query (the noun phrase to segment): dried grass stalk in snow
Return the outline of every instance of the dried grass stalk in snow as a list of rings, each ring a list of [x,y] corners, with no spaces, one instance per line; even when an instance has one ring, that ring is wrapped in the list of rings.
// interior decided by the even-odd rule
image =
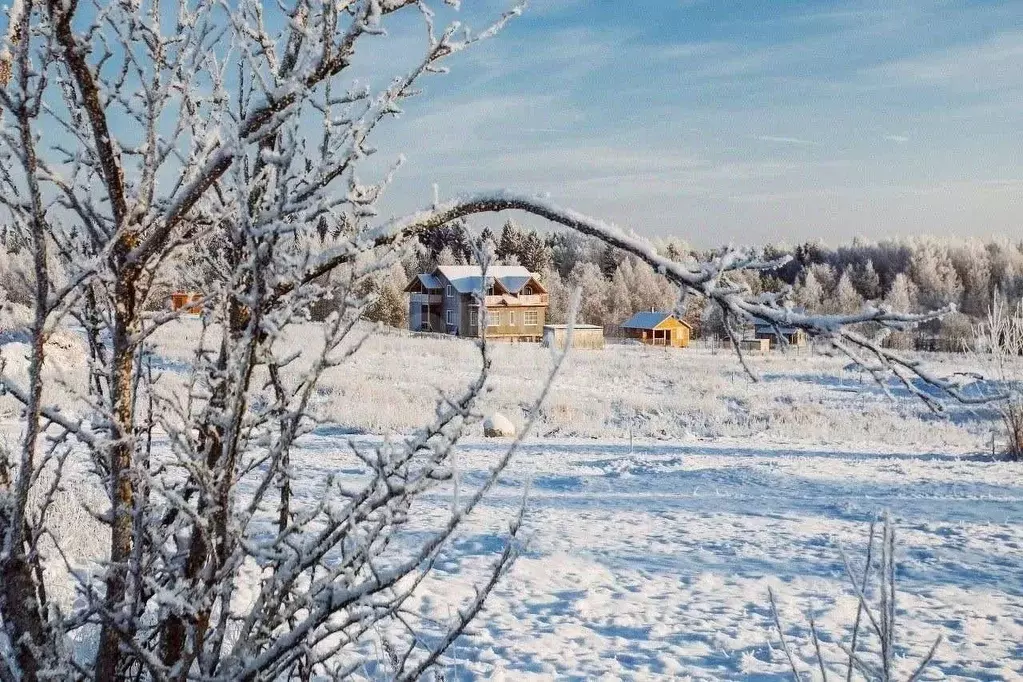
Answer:
[[[849,626],[850,634],[845,642],[833,638],[823,645],[812,614],[807,616],[814,654],[813,665],[817,670],[802,671],[797,663],[789,645],[773,591],[769,588],[769,600],[773,619],[781,647],[796,682],[805,679],[818,679],[822,682],[840,678],[849,682],[854,679],[914,682],[927,669],[943,639],[940,635],[904,677],[898,674],[896,662],[905,655],[897,653],[896,641],[898,632],[896,600],[895,557],[896,547],[895,530],[889,516],[884,514],[879,548],[875,547],[875,523],[871,522],[863,570],[857,573],[845,552],[840,550],[850,585],[857,599],[856,616]],[[839,662],[843,663],[843,675],[834,674]],[[877,548],[881,556],[874,556]],[[877,606],[869,603],[872,598]]]

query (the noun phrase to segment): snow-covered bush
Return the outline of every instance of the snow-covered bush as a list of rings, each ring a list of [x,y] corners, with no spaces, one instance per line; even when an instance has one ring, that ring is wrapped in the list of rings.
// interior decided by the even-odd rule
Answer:
[[[13,340],[20,334],[25,334],[32,323],[32,311],[28,306],[12,302],[0,302],[0,344]]]
[[[4,248],[0,248],[0,302],[7,301],[17,305],[25,306],[31,304],[31,279],[32,263],[27,249],[10,250],[4,242]]]
[[[1005,455],[1016,461],[1023,461],[1023,298],[1014,306],[1009,305],[1003,296],[997,294],[989,310],[987,321],[975,330],[980,358],[986,360],[999,384],[998,391],[1000,399],[998,410],[1003,433]]]

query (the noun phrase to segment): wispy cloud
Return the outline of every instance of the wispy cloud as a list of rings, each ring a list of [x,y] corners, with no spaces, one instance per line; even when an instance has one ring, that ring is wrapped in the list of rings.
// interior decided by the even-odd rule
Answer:
[[[724,3],[647,3],[639,13],[632,4],[544,0],[539,12],[513,23],[504,35],[453,61],[452,76],[430,80],[426,97],[408,104],[408,114],[380,149],[407,152],[406,184],[391,191],[396,206],[428,196],[421,188],[436,180],[451,193],[498,186],[551,192],[559,201],[640,229],[663,233],[685,223],[712,226],[704,241],[739,239],[767,225],[796,234],[841,238],[862,233],[889,234],[933,227],[970,233],[1018,229],[1023,211],[1010,192],[992,190],[983,183],[1017,174],[1023,145],[1023,4],[1016,0],[908,0],[898,3],[850,0],[839,8],[823,0],[727,9]],[[933,192],[895,193],[889,187],[935,188]],[[482,15],[498,8],[504,0],[485,0]],[[971,211],[954,209],[949,194]]]
[[[806,146],[814,144],[811,141],[793,137],[769,135],[762,135],[755,137],[760,141],[799,146]]]
[[[909,87],[948,88],[960,91],[974,92],[1011,89],[1017,92],[1023,85],[1023,29],[1001,33],[982,41],[950,46],[921,55],[893,61],[866,71],[865,74],[876,76],[881,83],[889,87]]]

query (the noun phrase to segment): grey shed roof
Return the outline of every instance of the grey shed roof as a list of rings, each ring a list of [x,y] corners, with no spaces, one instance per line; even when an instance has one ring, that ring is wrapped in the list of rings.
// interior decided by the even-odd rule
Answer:
[[[782,325],[775,326],[774,323],[758,318],[753,318],[754,329],[759,333],[779,333],[783,335],[790,335],[794,334],[798,331],[797,327]],[[806,314],[806,309],[803,307],[793,307],[790,312],[801,315]]]
[[[644,329],[653,329],[674,314],[670,312],[638,312],[621,325],[623,328]]]

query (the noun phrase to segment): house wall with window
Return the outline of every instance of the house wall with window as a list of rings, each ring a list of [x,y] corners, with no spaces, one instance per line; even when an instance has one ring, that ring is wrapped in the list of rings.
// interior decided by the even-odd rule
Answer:
[[[441,331],[448,333],[454,333],[459,327],[462,318],[461,311],[462,296],[455,289],[442,275],[438,275],[444,285],[441,306],[441,315],[443,327]]]
[[[475,296],[470,294],[461,296],[459,309],[460,321],[458,335],[473,337],[478,336],[479,330],[478,324],[479,314],[478,302]]]
[[[546,307],[518,306],[511,307],[503,306],[488,307],[488,323],[487,332],[488,336],[527,337],[538,339],[542,337],[545,320]]]
[[[418,287],[410,291],[408,313],[409,329],[413,331],[443,331],[443,316],[441,305],[443,294],[442,289],[434,289]]]

